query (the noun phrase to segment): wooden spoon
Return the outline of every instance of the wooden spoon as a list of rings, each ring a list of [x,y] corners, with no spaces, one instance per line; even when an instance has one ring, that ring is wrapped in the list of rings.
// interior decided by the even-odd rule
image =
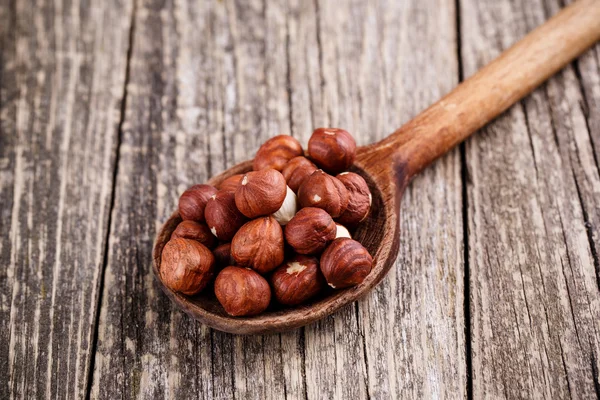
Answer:
[[[270,309],[255,317],[231,317],[226,314],[212,293],[204,293],[191,297],[173,292],[163,285],[159,274],[162,249],[181,219],[176,211],[165,224],[158,234],[154,247],[154,274],[163,291],[183,310],[201,322],[218,330],[240,334],[253,334],[277,332],[297,328],[323,318],[363,296],[382,280],[396,259],[399,246],[399,208],[402,195],[410,180],[423,169],[522,98],[600,39],[600,0],[579,0],[564,9],[436,103],[381,142],[357,149],[356,169],[368,182],[373,194],[372,213],[355,234],[355,238],[364,244],[374,257],[373,270],[360,285],[340,291],[331,291],[309,304],[295,308]],[[229,176],[251,170],[251,160],[235,166],[210,180],[210,184],[216,185]]]

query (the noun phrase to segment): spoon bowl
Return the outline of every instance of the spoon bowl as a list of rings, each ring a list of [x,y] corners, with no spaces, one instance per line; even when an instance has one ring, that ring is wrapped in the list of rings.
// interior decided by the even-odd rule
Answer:
[[[154,246],[153,265],[154,274],[159,285],[165,294],[184,311],[194,318],[208,326],[222,331],[239,334],[255,334],[279,332],[304,326],[327,316],[345,305],[362,297],[383,279],[394,262],[398,250],[399,240],[396,207],[388,202],[394,191],[395,183],[388,181],[386,186],[381,185],[380,179],[369,173],[368,164],[364,163],[368,158],[368,147],[358,148],[356,162],[351,171],[361,174],[369,185],[373,199],[371,213],[360,225],[352,236],[367,248],[374,258],[373,269],[361,284],[347,289],[339,290],[329,289],[310,302],[296,307],[271,306],[262,314],[250,317],[232,317],[227,314],[217,300],[213,292],[209,287],[198,295],[190,296],[172,291],[162,281],[160,271],[162,249],[169,240],[173,231],[182,220],[177,211],[168,219],[159,232]],[[208,181],[209,184],[217,186],[226,178],[233,175],[247,172],[252,169],[252,161],[246,161],[235,166]]]
[[[250,317],[229,317],[209,289],[196,296],[188,296],[173,292],[164,285],[160,276],[162,250],[181,219],[176,211],[159,231],[154,247],[153,268],[156,279],[164,292],[183,310],[206,325],[222,331],[241,334],[252,334],[278,332],[299,327],[323,318],[345,305],[362,297],[381,281],[396,259],[399,246],[398,212],[402,193],[412,178],[435,160],[450,150],[525,96],[587,49],[600,40],[600,0],[579,0],[566,7],[555,16],[529,34],[448,94],[384,140],[358,149],[354,169],[366,179],[373,196],[372,213],[353,236],[369,250],[374,259],[372,271],[360,285],[342,290],[329,290],[308,304],[292,308],[278,308],[274,306],[261,315]],[[249,171],[252,163],[248,161],[237,165],[210,180],[210,184],[217,185],[229,176]]]

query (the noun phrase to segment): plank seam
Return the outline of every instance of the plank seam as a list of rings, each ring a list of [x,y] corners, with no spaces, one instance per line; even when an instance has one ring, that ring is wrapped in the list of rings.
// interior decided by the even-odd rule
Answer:
[[[125,74],[120,111],[120,117],[117,130],[115,150],[116,149],[113,171],[112,189],[109,206],[107,226],[107,231],[105,236],[103,261],[100,273],[98,293],[96,301],[95,318],[94,316],[95,323],[92,336],[89,366],[87,371],[86,394],[86,399],[90,399],[93,383],[93,379],[99,334],[100,310],[102,303],[104,287],[105,273],[108,265],[109,245],[112,223],[112,215],[115,207],[118,170],[120,158],[120,153],[127,102],[128,92],[127,88],[130,80],[130,75],[133,43],[135,28],[135,19],[137,8],[137,1],[133,0],[130,28],[129,27]]]
[[[469,228],[469,212],[468,191],[467,186],[470,179],[469,178],[466,156],[466,145],[464,142],[459,145],[460,155],[461,189],[462,201],[463,237],[463,246],[464,278],[463,276],[464,296],[463,304],[464,312],[465,357],[466,397],[469,400],[473,400],[473,381],[472,376],[473,372],[472,359],[472,343],[470,297]],[[455,18],[457,61],[458,71],[458,80],[460,84],[464,79],[464,72],[462,58],[461,23],[460,0],[455,0]]]

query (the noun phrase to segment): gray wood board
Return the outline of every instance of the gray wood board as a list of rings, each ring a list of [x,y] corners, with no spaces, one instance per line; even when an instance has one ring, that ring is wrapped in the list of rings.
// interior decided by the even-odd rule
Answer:
[[[314,126],[341,126],[355,134],[360,145],[379,140],[454,87],[560,8],[557,0],[491,1],[452,0],[346,2],[143,0],[96,2],[41,2],[0,0],[0,231],[0,341],[0,397],[141,398],[530,398],[588,398],[599,395],[600,268],[598,228],[600,221],[600,46],[596,47],[466,143],[436,163],[412,183],[401,205],[401,244],[399,260],[381,285],[364,299],[311,326],[283,334],[249,337],[233,336],[206,328],[175,308],[159,290],[151,274],[151,250],[155,232],[176,207],[178,195],[189,186],[252,156],[262,141],[278,133],[292,133],[305,145]]]
[[[598,229],[600,222],[600,184],[597,154],[600,138],[599,113],[600,92],[599,45],[589,52],[483,130],[465,144],[468,170],[468,227],[472,354],[473,398],[589,398],[600,396],[598,380],[600,335],[600,282],[598,272]],[[469,0],[461,2],[461,47],[464,72],[468,76],[561,8],[556,1],[506,2]]]
[[[80,398],[86,394],[93,349],[98,300],[108,228],[120,109],[123,94],[131,5],[126,1],[102,1],[91,7],[88,2],[2,1],[0,8],[0,231],[0,325],[0,398]]]

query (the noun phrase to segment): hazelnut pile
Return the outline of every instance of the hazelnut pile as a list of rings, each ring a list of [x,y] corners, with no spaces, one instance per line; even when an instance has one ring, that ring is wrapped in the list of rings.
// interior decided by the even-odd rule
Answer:
[[[321,128],[314,131],[309,141],[306,157],[300,143],[289,135],[279,135],[265,142],[258,151],[253,162],[253,171],[227,178],[217,188],[203,184],[191,186],[179,198],[179,214],[182,220],[163,249],[160,272],[163,283],[172,290],[187,295],[195,295],[207,288],[214,278],[214,293],[226,312],[233,316],[248,316],[263,313],[273,300],[284,306],[295,306],[306,302],[325,291],[327,285],[334,289],[347,288],[361,283],[372,269],[372,257],[360,243],[352,239],[350,234],[369,214],[372,196],[366,182],[360,175],[347,171],[354,162],[356,147],[355,139],[344,129]]]

